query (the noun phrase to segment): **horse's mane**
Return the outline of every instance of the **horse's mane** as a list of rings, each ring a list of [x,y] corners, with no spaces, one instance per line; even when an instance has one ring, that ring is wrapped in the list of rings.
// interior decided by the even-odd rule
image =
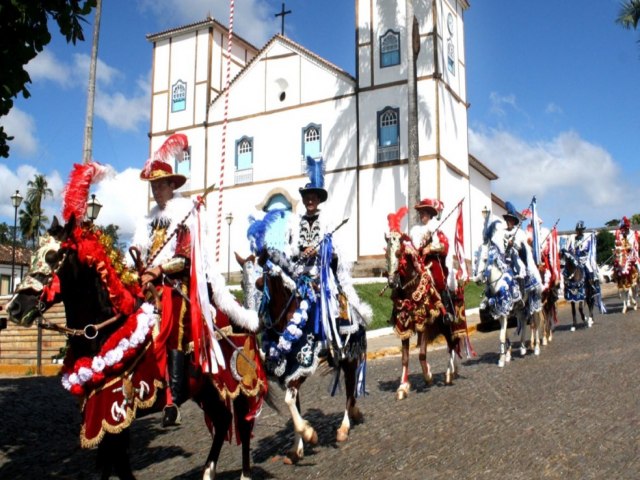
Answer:
[[[60,247],[70,249],[76,252],[78,262],[95,270],[100,283],[106,292],[114,310],[118,313],[128,315],[134,312],[138,300],[141,296],[141,288],[138,283],[137,274],[126,265],[122,253],[113,243],[113,239],[94,226],[72,226],[66,237],[60,235],[60,231],[51,230],[50,235],[57,235],[62,243]]]

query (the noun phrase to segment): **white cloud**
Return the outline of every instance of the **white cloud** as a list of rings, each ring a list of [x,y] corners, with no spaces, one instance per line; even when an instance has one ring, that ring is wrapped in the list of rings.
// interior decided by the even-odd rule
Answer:
[[[516,98],[514,94],[506,95],[501,95],[496,92],[491,92],[489,96],[491,105],[490,108],[491,113],[501,116],[506,115],[505,107],[510,107],[513,109],[517,109]]]
[[[124,74],[117,69],[108,65],[98,58],[96,69],[96,83],[103,86],[112,84],[119,80],[124,79]],[[79,54],[75,53],[73,57],[73,67],[74,75],[82,85],[88,84],[90,61],[91,56],[84,54]]]
[[[137,131],[141,125],[149,120],[150,116],[149,110],[150,104],[148,90],[141,90],[131,97],[127,97],[122,93],[118,92],[111,94],[101,89],[96,95],[95,106],[95,115],[103,120],[112,128],[125,131]]]
[[[227,26],[229,22],[229,11],[228,2],[212,2],[208,0],[194,0],[187,2],[180,0],[141,0],[140,5],[142,12],[151,12],[158,20],[162,24],[169,28],[173,28],[181,22],[185,24],[204,20],[208,14],[223,25]],[[259,48],[279,30],[276,26],[273,7],[263,0],[247,0],[235,3],[234,20],[234,33],[251,42]]]
[[[618,211],[620,205],[633,199],[633,188],[624,181],[622,170],[606,150],[583,139],[576,132],[564,132],[549,140],[536,142],[528,142],[504,130],[480,131],[469,129],[469,151],[493,170],[500,178],[492,184],[494,192],[504,200],[511,200],[518,209],[524,209],[535,194],[544,219],[553,223],[559,216],[568,229],[579,217],[592,226],[600,226],[610,218],[618,218],[625,213]]]
[[[25,68],[29,74],[33,83],[42,80],[47,80],[52,81],[63,87],[69,87],[73,85],[73,78],[69,65],[65,65],[60,59],[56,57],[54,53],[47,48],[37,55],[34,59],[29,62]]]
[[[36,134],[36,127],[34,118],[25,112],[14,106],[9,112],[7,116],[0,117],[0,125],[4,126],[7,134],[15,138],[9,142],[10,148],[23,156],[33,156],[38,150],[38,140]]]
[[[28,188],[27,183],[33,180],[36,174],[44,174],[31,165],[20,165],[15,171],[4,164],[0,164],[0,191],[7,193],[0,198],[0,217],[4,217],[4,221],[12,225],[15,211],[10,198],[13,193],[18,189],[23,199],[26,198]],[[45,213],[51,221],[54,215],[58,215],[60,210],[60,192],[62,191],[63,181],[57,171],[54,171],[45,175],[49,187],[53,192],[53,198],[49,197],[43,202],[42,206]]]
[[[139,179],[140,170],[130,168],[116,174],[113,178],[108,178],[97,184],[92,191],[103,206],[97,221],[101,225],[113,224],[119,226],[120,241],[128,241],[132,235],[136,224],[147,212],[148,187],[146,183]]]
[[[545,109],[545,113],[554,114],[560,114],[564,113],[561,107],[554,103],[555,102],[552,102],[548,103]]]

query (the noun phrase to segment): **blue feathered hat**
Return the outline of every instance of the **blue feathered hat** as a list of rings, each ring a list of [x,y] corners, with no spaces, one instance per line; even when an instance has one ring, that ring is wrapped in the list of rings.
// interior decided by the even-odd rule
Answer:
[[[299,188],[299,191],[302,197],[307,193],[315,193],[318,195],[320,203],[326,201],[328,197],[328,193],[324,187],[324,164],[321,158],[314,158],[307,156],[306,160],[307,172],[310,182],[303,187]]]
[[[505,204],[505,207],[507,211],[504,215],[503,213],[503,217],[506,221],[509,218],[514,220],[516,224],[518,226],[523,219],[523,217],[514,206],[512,203],[507,201]]]

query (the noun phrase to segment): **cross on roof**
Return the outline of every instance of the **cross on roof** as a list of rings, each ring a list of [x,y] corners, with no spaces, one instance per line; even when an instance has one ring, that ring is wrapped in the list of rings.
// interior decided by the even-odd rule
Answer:
[[[281,20],[281,34],[284,35],[284,27],[285,17],[287,14],[291,14],[293,12],[290,10],[286,10],[285,12],[285,4],[283,1],[280,13],[277,13],[273,15],[276,17],[282,17]]]

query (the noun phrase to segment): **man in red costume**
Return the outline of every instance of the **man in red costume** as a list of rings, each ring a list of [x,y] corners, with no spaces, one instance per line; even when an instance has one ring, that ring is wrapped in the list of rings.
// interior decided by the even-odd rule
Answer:
[[[183,175],[173,173],[172,167],[168,163],[156,160],[141,172],[140,178],[150,183],[151,191],[156,204],[138,227],[132,243],[140,249],[144,269],[141,277],[142,285],[153,284],[162,299],[161,335],[165,344],[168,357],[167,374],[169,386],[167,390],[167,404],[164,409],[162,421],[163,427],[180,424],[180,414],[178,406],[188,398],[188,388],[186,370],[188,366],[185,359],[191,348],[189,302],[167,282],[175,281],[184,294],[189,298],[191,245],[190,231],[182,221],[193,207],[193,201],[175,194],[175,190],[179,188],[185,183],[186,179]]]

